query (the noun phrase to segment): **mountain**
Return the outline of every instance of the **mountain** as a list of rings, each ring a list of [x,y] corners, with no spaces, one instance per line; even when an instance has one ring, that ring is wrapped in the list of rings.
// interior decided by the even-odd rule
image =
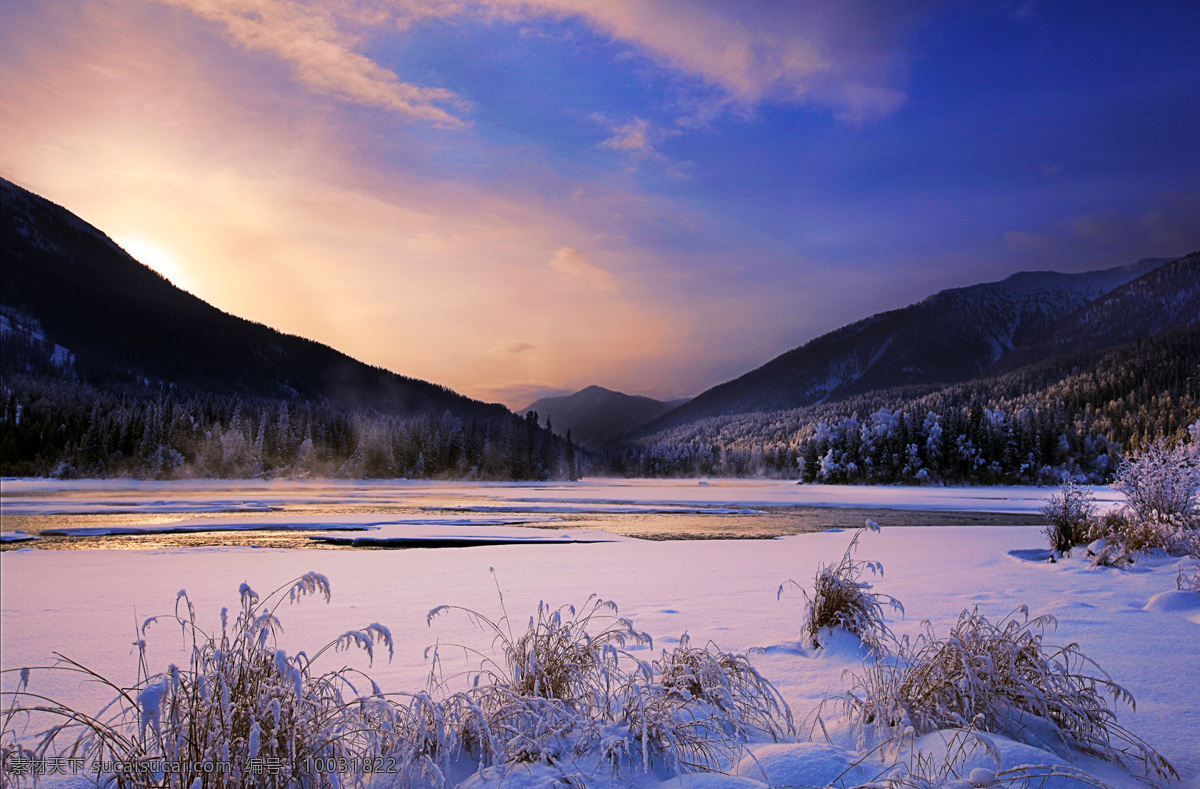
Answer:
[[[502,406],[478,402],[437,385],[364,364],[325,345],[232,316],[183,291],[130,256],[102,232],[61,207],[0,178],[0,241],[4,264],[0,294],[5,330],[55,344],[86,382],[112,390],[152,386],[247,397],[324,400],[342,409],[368,408],[392,415],[451,412],[460,417],[495,417],[508,413]]]
[[[874,390],[908,386],[941,385],[969,380],[989,369],[1010,351],[1034,340],[1058,321],[1112,291],[1170,262],[1165,259],[1145,259],[1131,265],[1077,274],[1046,271],[1016,273],[1003,281],[941,291],[915,304],[869,317],[817,338],[732,381],[718,385],[639,430],[641,435],[713,416],[792,409],[842,399]]]
[[[628,395],[593,385],[571,395],[542,398],[517,413],[524,414],[535,410],[542,425],[551,422],[556,433],[563,435],[570,429],[573,441],[587,448],[597,450],[607,447],[642,425],[661,416],[686,401],[664,402],[641,396]]]
[[[1165,264],[1113,290],[1057,321],[1029,342],[1005,355],[989,372],[999,374],[1066,353],[1101,350],[1200,324],[1200,251]]]
[[[1062,354],[1002,375],[991,375],[947,386],[885,389],[798,409],[717,416],[646,434],[605,454],[612,473],[636,476],[773,476],[819,482],[871,484],[918,483],[993,484],[1057,484],[1065,475],[1098,483],[1108,481],[1125,455],[1158,440],[1183,441],[1200,421],[1200,326],[1195,324],[1104,350],[1085,350]]]

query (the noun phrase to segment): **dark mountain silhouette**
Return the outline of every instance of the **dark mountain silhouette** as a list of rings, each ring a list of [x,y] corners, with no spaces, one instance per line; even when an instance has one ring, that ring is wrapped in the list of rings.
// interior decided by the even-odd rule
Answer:
[[[597,450],[609,446],[630,432],[686,401],[663,402],[642,396],[629,395],[593,385],[571,395],[541,398],[518,413],[536,412],[543,427],[549,419],[555,432],[564,436],[569,429],[575,442],[589,449]]]
[[[459,417],[487,417],[507,414],[503,406],[479,402],[437,385],[364,364],[325,345],[230,315],[179,289],[128,254],[103,233],[61,207],[0,178],[0,194],[3,271],[0,292],[7,330],[42,336],[70,354],[78,375],[92,385],[109,389],[153,386],[249,397],[323,399],[341,409],[370,408],[385,414],[402,415],[450,411]]]

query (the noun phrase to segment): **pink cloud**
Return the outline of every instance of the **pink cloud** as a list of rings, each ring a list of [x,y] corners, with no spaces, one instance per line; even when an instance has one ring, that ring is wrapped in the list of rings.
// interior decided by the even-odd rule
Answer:
[[[287,0],[157,0],[162,3],[185,9],[203,18],[221,24],[231,40],[248,49],[268,52],[282,59],[292,67],[297,77],[312,88],[353,102],[397,112],[413,119],[447,127],[461,125],[461,119],[447,110],[446,105],[460,111],[466,106],[453,92],[441,88],[417,86],[400,80],[397,75],[355,50],[355,41],[340,30],[335,19],[321,5],[311,6]]]

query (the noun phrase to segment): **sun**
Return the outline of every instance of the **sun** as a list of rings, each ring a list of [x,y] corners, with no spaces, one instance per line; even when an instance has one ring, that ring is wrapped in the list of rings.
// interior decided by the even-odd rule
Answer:
[[[118,240],[118,244],[133,258],[160,274],[174,285],[187,291],[187,276],[184,270],[162,246],[155,242],[140,236],[128,236]]]

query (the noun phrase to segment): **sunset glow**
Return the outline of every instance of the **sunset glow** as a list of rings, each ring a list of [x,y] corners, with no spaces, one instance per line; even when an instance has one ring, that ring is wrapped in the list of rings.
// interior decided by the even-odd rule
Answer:
[[[1031,269],[1081,271],[1200,249],[1199,56],[1200,7],[1182,2],[1071,10],[1047,3],[925,4],[539,0],[350,0],[333,4],[298,0],[64,0],[13,0],[0,9],[0,174],[78,214],[169,280],[227,312],[327,343],[364,361],[514,407],[592,384],[660,398],[689,396],[845,323],[952,288]]]

